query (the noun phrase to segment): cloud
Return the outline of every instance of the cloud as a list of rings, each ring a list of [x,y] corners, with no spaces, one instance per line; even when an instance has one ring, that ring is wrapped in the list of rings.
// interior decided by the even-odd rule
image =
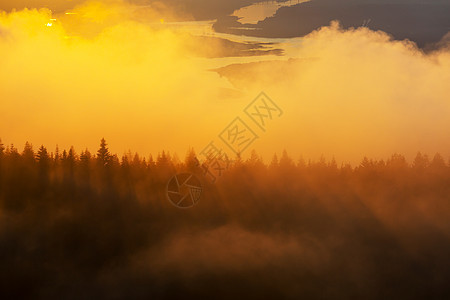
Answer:
[[[340,159],[356,162],[364,155],[379,158],[385,158],[395,152],[407,154],[410,158],[419,150],[430,153],[439,151],[445,156],[450,156],[450,119],[450,88],[447,83],[450,79],[450,52],[444,47],[426,54],[409,41],[395,41],[386,33],[362,28],[343,30],[337,22],[313,32],[303,38],[296,57],[283,63],[271,62],[238,65],[218,71],[230,79],[237,87],[256,89],[264,88],[284,109],[285,114],[281,120],[275,124],[261,140],[259,146],[273,152],[277,148],[294,149],[308,157],[319,157],[322,153],[329,157],[335,155]]]
[[[273,234],[260,233],[248,231],[236,225],[229,224],[218,228],[196,232],[178,232],[156,248],[149,252],[145,252],[138,256],[136,262],[141,268],[147,268],[155,273],[168,268],[176,269],[184,276],[190,276],[208,272],[223,272],[230,271],[237,272],[252,269],[252,270],[271,265],[284,264],[289,260],[296,260],[300,257],[304,267],[312,269],[317,267],[327,259],[328,255],[316,241],[305,238],[300,242],[297,237]]]
[[[1,109],[0,115],[2,130],[0,134],[5,141],[20,143],[24,139],[49,145],[60,143],[66,147],[71,144],[95,147],[99,136],[105,135],[111,144],[121,145],[115,151],[121,152],[129,147],[147,153],[171,141],[180,149],[189,142],[182,136],[194,135],[205,125],[191,120],[199,120],[220,92],[220,88],[233,88],[226,80],[207,70],[203,61],[192,58],[186,44],[192,45],[192,36],[181,26],[174,29],[150,21],[142,22],[134,19],[130,7],[123,4],[107,5],[93,2],[69,11],[75,15],[53,16],[47,8],[0,14],[0,27],[2,32],[6,32],[0,43],[0,53],[4,60],[0,71]],[[134,142],[124,136],[133,136]]]
[[[22,144],[28,140],[36,145],[59,145],[62,149],[74,145],[78,151],[87,146],[92,150],[97,147],[98,139],[104,136],[111,146],[111,151],[120,153],[130,148],[146,155],[166,149],[183,154],[190,145],[201,151],[263,89],[285,112],[282,119],[275,121],[253,146],[267,158],[286,147],[294,157],[303,154],[305,158],[317,158],[322,154],[345,161],[357,162],[365,155],[382,159],[397,151],[412,157],[418,150],[428,153],[440,152],[445,156],[450,156],[450,105],[449,101],[450,55],[445,45],[426,54],[409,41],[394,41],[384,32],[361,28],[344,30],[336,24],[319,29],[303,38],[300,44],[282,44],[290,59],[277,58],[277,61],[236,66],[221,75],[210,71],[211,60],[202,56],[213,57],[231,50],[223,50],[230,44],[194,37],[185,26],[166,26],[158,19],[158,10],[150,8],[145,12],[136,13],[132,5],[116,1],[112,3],[91,2],[70,10],[71,14],[53,14],[47,9],[20,11],[0,14],[0,54],[3,59],[0,71],[0,135],[5,143]]]

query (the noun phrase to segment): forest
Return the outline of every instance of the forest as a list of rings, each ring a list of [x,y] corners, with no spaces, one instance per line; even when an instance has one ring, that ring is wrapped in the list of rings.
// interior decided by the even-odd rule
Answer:
[[[254,150],[247,160],[237,157],[216,183],[209,181],[197,163],[196,153],[191,148],[183,160],[164,151],[153,158],[130,153],[119,156],[110,152],[103,138],[97,151],[50,150],[43,146],[35,149],[29,142],[20,150],[13,145],[5,146],[0,141],[0,298],[5,299],[233,299],[449,299],[450,258],[450,164],[441,154],[419,154],[410,162],[399,153],[384,160],[363,159],[358,166],[338,165],[335,160],[308,161],[291,158],[286,151],[266,165]],[[167,181],[174,175],[183,172],[193,173],[202,181],[203,192],[197,205],[189,209],[179,209],[170,203],[166,194]]]

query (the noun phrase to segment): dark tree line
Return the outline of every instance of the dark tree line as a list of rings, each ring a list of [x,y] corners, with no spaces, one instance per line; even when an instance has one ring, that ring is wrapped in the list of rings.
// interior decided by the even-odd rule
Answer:
[[[183,160],[163,151],[154,159],[128,153],[120,157],[111,153],[103,138],[97,152],[68,150],[49,151],[44,145],[35,150],[28,142],[20,152],[14,145],[4,146],[0,141],[0,299],[34,298],[81,299],[101,298],[134,299],[264,298],[275,299],[395,299],[445,299],[450,295],[447,280],[450,276],[450,166],[439,153],[431,158],[420,152],[410,164],[402,155],[396,154],[384,161],[365,159],[356,167],[322,159],[315,162],[291,159],[285,151],[266,165],[254,150],[248,159],[237,158],[219,180],[214,184],[207,180],[197,162],[195,152],[190,149]],[[178,172],[193,172],[201,179],[204,190],[199,204],[188,210],[177,209],[168,202],[165,189],[168,180]]]

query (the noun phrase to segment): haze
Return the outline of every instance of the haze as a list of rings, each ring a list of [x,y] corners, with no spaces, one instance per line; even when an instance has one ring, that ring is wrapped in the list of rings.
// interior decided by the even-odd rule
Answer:
[[[183,155],[190,146],[200,150],[218,135],[261,91],[265,91],[286,113],[272,124],[267,133],[259,132],[260,138],[251,146],[267,159],[286,148],[292,156],[316,159],[322,155],[342,161],[356,163],[365,155],[376,158],[384,158],[395,152],[402,153],[411,159],[417,151],[450,155],[450,97],[450,52],[446,37],[425,52],[409,40],[395,40],[387,33],[364,27],[342,29],[337,21],[310,33],[300,39],[258,40],[252,47],[280,50],[273,52],[250,52],[246,43],[232,36],[196,31],[195,14],[177,10],[177,5],[151,3],[143,7],[143,2],[101,1],[81,3],[76,1],[34,1],[33,5],[54,7],[55,13],[46,8],[20,10],[30,1],[2,1],[0,7],[7,9],[17,7],[18,11],[2,12],[0,16],[0,106],[0,136],[6,144],[23,145],[26,141],[38,145],[96,149],[100,137],[108,139],[112,152],[136,151],[146,155],[165,150]],[[272,41],[271,45],[258,44],[258,41]],[[235,3],[235,9],[250,3]]]

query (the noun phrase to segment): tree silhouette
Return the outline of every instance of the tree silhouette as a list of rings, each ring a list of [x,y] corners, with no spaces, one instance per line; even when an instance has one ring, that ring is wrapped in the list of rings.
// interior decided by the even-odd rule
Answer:
[[[274,154],[272,158],[271,162],[269,166],[270,169],[275,169],[279,167],[279,163],[277,154]]]
[[[22,156],[23,160],[29,163],[33,162],[35,159],[35,155],[34,153],[32,144],[31,144],[28,142],[27,141],[24,147],[24,151],[23,149]]]
[[[47,150],[42,144],[36,155],[39,167],[39,186],[41,190],[41,192],[45,190],[49,184],[49,180],[50,158]]]
[[[60,159],[60,153],[58,145],[56,145],[55,154],[55,162],[58,163]]]
[[[102,138],[100,143],[100,147],[98,151],[97,152],[97,160],[101,166],[108,166],[110,162],[111,158],[111,155],[107,146],[106,140],[103,138]]]
[[[286,170],[291,169],[294,167],[294,163],[290,157],[289,156],[286,150],[283,150],[282,155],[279,162],[280,167]]]
[[[412,165],[414,169],[421,171],[425,170],[429,165],[429,159],[427,155],[424,155],[420,152],[418,152],[413,162],[413,165]]]
[[[438,170],[440,169],[444,169],[446,165],[444,158],[438,153],[436,153],[431,162],[430,167],[431,167]]]
[[[0,138],[0,158],[3,156],[5,149],[4,145],[1,140]]]
[[[249,159],[234,162],[213,185],[205,175],[196,174],[202,184],[202,199],[193,210],[179,210],[168,202],[166,188],[170,178],[195,166],[195,152],[189,148],[185,161],[174,164],[168,152],[162,151],[154,162],[152,156],[146,161],[143,156],[128,152],[120,160],[108,150],[106,142],[103,138],[95,157],[86,149],[77,155],[73,147],[51,156],[45,146],[41,145],[34,156],[31,143],[27,143],[20,154],[14,144],[5,148],[0,142],[0,283],[2,299],[43,298],[157,298],[163,292],[163,298],[199,298],[215,294],[218,288],[232,298],[230,290],[249,289],[249,298],[298,299],[320,298],[365,299],[374,293],[374,300],[384,295],[397,299],[420,299],[427,295],[432,299],[448,299],[448,286],[443,278],[450,278],[449,251],[450,167],[439,153],[429,162],[428,155],[419,153],[411,164],[401,155],[395,154],[385,162],[366,157],[356,168],[345,162],[339,168],[335,159],[294,163],[286,151],[267,166],[255,150],[251,152]],[[184,285],[187,275],[191,286]],[[255,260],[255,253],[265,253]],[[305,281],[300,286],[298,277]]]
[[[192,172],[194,172],[199,166],[199,162],[196,156],[196,154],[193,148],[190,148],[187,153],[185,159],[184,163],[186,167],[186,169]]]
[[[92,156],[88,149],[85,149],[87,150],[81,152],[80,157],[80,159],[81,165],[87,167],[89,164],[92,157]]]
[[[2,193],[3,187],[3,164],[5,148],[3,143],[2,142],[1,138],[0,141],[0,198]]]

